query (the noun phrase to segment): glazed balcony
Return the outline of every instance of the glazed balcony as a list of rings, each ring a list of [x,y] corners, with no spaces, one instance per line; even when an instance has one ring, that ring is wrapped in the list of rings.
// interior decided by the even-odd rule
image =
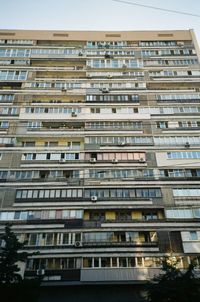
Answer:
[[[34,278],[38,276],[40,271],[45,274],[41,276],[44,281],[70,281],[91,282],[103,282],[107,281],[115,282],[124,281],[128,282],[139,281],[146,281],[154,278],[154,276],[161,273],[161,268],[137,268],[133,267],[129,268],[109,268],[94,268],[72,269],[55,269],[35,270],[30,270],[25,272],[25,278]]]

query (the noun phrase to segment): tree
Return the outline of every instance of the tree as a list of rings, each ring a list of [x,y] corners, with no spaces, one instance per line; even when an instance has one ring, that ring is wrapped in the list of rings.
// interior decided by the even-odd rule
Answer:
[[[41,280],[37,279],[23,280],[19,272],[20,270],[17,264],[18,260],[19,261],[25,262],[28,256],[28,253],[20,251],[24,248],[25,243],[20,243],[18,239],[11,229],[11,227],[8,223],[5,228],[5,232],[0,238],[1,245],[0,252],[0,290],[2,302],[8,302],[12,301],[19,302],[37,302],[39,298],[40,292],[40,286]],[[29,255],[39,254],[38,252],[30,254]]]
[[[195,271],[195,264],[192,262],[186,270],[180,270],[177,266],[177,261],[170,261],[170,257],[163,260],[162,267],[163,272],[159,276],[154,278],[152,282],[147,285],[147,294],[146,301],[153,302],[189,302],[187,301],[193,302],[200,301],[200,280]]]
[[[11,227],[8,223],[5,227],[5,233],[0,237],[1,239],[0,260],[0,283],[7,283],[5,284],[11,283],[18,282],[22,281],[22,276],[18,273],[20,270],[17,264],[18,261],[26,261],[28,254],[24,252],[19,251],[24,248],[24,243],[20,243],[18,239],[14,233],[12,232]]]

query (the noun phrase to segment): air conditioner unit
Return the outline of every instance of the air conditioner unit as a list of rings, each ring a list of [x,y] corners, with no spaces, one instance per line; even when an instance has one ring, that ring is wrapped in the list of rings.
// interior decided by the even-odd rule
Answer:
[[[112,160],[113,163],[117,163],[118,161],[118,159],[114,158]]]
[[[105,43],[99,42],[97,44],[98,47],[104,47],[105,45]]]
[[[119,143],[120,146],[125,146],[127,144],[124,142]]]
[[[176,45],[180,46],[184,46],[184,42],[180,42],[182,41],[176,43],[178,44]]]
[[[113,56],[110,54],[109,53],[105,53],[105,59],[113,59]]]
[[[71,115],[73,117],[77,117],[77,113],[76,112],[72,112]]]
[[[97,196],[91,196],[91,201],[97,201]]]
[[[92,78],[92,75],[88,74],[87,77],[88,78]]]
[[[96,158],[90,158],[90,162],[95,163],[96,162]]]
[[[58,161],[61,163],[65,163],[67,161],[63,158]]]
[[[107,88],[102,88],[101,92],[102,90],[102,93],[109,93],[109,89]]]
[[[188,142],[185,143],[185,148],[190,148],[190,143]]]
[[[45,270],[43,269],[38,269],[36,272],[37,275],[41,276],[45,274]]]
[[[113,78],[113,76],[111,75],[107,75],[107,78]]]
[[[128,65],[124,64],[123,63],[122,68],[127,68],[127,66]]]
[[[82,242],[79,241],[75,241],[74,246],[77,247],[81,247],[82,246]]]
[[[139,162],[144,163],[145,161],[145,159],[144,158],[140,158],[139,161]]]

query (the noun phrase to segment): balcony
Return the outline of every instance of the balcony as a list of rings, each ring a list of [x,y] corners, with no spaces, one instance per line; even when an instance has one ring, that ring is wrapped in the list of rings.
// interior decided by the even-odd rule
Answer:
[[[103,218],[105,219],[93,220],[84,220],[83,223],[83,227],[86,228],[97,228],[101,227],[102,222],[103,224],[110,223],[114,224],[127,223],[150,223],[148,224],[155,223],[164,222],[166,221],[165,218],[149,219],[141,218],[143,219],[115,219],[111,220],[107,219]]]
[[[121,247],[127,246],[132,247],[139,247],[143,246],[150,247],[156,247],[158,245],[157,242],[128,242],[126,241],[122,242],[112,241],[108,242],[102,241],[98,241],[100,242],[83,242],[83,247],[96,247],[94,248],[103,247],[114,247],[112,246]]]
[[[137,281],[142,282],[153,279],[154,277],[162,272],[160,268],[151,267],[147,268],[135,268],[137,267],[129,268],[124,268],[93,268],[71,269],[44,269],[44,275],[41,276],[44,281],[70,281],[91,282],[102,282],[109,281],[114,282],[123,281],[130,282]],[[33,278],[40,276],[36,273],[40,270],[25,270],[25,278]]]
[[[99,268],[93,269],[89,268],[85,269],[81,269],[81,276],[80,280],[86,282],[93,282],[114,281],[146,281],[154,278],[154,276],[160,274],[162,269],[158,268]]]
[[[200,99],[196,98],[198,99],[162,99],[164,100],[160,99],[157,99],[157,102],[160,103],[199,103]]]
[[[76,121],[60,122],[56,122],[52,121],[50,122],[42,122],[42,123],[41,127],[37,127],[29,128],[27,129],[28,133],[29,131],[33,132],[31,131],[37,132],[35,131],[44,132],[46,131],[51,132],[51,131],[54,133],[64,131],[84,131],[84,123],[82,122]]]

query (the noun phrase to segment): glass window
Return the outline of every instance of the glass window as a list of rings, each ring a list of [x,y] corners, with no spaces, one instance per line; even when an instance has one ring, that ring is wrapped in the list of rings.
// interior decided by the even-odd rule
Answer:
[[[23,197],[22,196],[22,191],[20,190],[19,189],[16,193],[16,199]]]
[[[56,192],[55,197],[58,198],[60,197],[61,190],[54,190],[56,191],[55,194]]]
[[[101,267],[110,267],[111,266],[110,262],[110,258],[108,257],[104,257],[106,258],[101,258]]]
[[[153,267],[154,266],[154,262],[152,257],[144,257],[144,266],[147,267]]]
[[[119,267],[127,267],[127,259],[124,257],[119,257]]]
[[[92,258],[83,258],[83,267],[88,268],[88,267],[92,267]]]
[[[118,265],[118,258],[116,257],[112,257],[111,259],[112,263],[112,267],[117,267]]]
[[[200,208],[195,208],[194,210],[193,208],[194,217],[199,218],[200,218]]]
[[[60,160],[61,155],[59,154],[61,153],[51,153],[50,156],[50,160]]]
[[[196,231],[191,231],[189,232],[190,236],[190,240],[198,240],[198,235]]]
[[[28,190],[27,198],[32,198],[33,190]]]
[[[47,153],[46,155],[46,153],[42,154],[43,153],[39,153],[37,154],[36,155],[36,160],[46,160]]]
[[[28,191],[26,190],[22,190],[22,194],[21,198],[27,198],[27,195]]]
[[[143,258],[141,257],[137,257],[137,266],[139,267],[143,267]]]
[[[20,211],[16,211],[14,215],[14,219],[18,220],[19,218],[20,220]]]
[[[30,234],[29,239],[29,244],[27,245],[36,245],[37,241],[37,234]]]
[[[45,190],[39,190],[39,198],[44,198],[44,196]]]
[[[33,190],[33,198],[38,198],[38,190]]]

